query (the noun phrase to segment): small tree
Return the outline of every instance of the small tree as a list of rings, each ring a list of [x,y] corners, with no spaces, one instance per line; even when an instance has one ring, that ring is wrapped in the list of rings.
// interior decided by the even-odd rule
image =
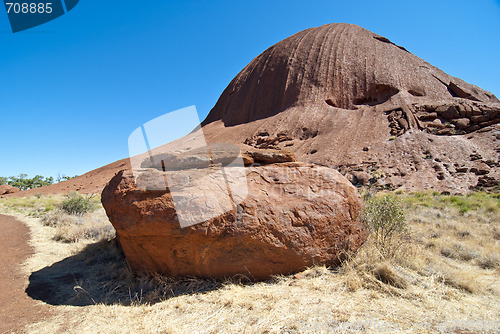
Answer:
[[[4,185],[8,183],[7,182],[8,178],[4,177],[0,177],[0,185]]]
[[[385,256],[391,256],[399,248],[400,244],[394,242],[394,238],[401,235],[401,233],[406,231],[408,227],[406,221],[405,211],[400,200],[395,196],[391,194],[381,197],[372,197],[367,203],[367,205],[363,215],[363,219],[375,237],[377,243]]]

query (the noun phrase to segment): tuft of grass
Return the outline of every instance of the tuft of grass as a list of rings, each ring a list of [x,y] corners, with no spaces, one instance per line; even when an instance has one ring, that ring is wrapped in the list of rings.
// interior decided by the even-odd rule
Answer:
[[[471,249],[469,249],[461,243],[457,242],[457,243],[453,244],[453,246],[449,247],[446,246],[441,249],[441,254],[446,257],[453,259],[464,261],[470,261],[477,258],[480,254],[476,251]]]
[[[500,259],[497,253],[493,254],[488,254],[481,257],[477,259],[477,263],[481,268],[486,270],[491,269],[496,269],[500,268]]]
[[[391,285],[397,288],[405,289],[408,285],[406,280],[401,276],[387,263],[383,263],[378,265],[373,271],[373,275],[379,280],[384,283]]]
[[[480,291],[480,287],[477,283],[477,276],[474,272],[468,271],[462,271],[454,269],[449,269],[443,272],[440,278],[444,284],[452,287],[472,294]]]

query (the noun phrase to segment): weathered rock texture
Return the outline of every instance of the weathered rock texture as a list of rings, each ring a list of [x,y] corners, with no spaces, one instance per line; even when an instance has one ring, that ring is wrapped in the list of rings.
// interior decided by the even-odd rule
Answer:
[[[497,185],[500,178],[499,157],[500,101],[491,93],[447,74],[385,38],[357,26],[348,24],[330,24],[300,32],[272,46],[256,58],[237,75],[225,90],[202,125],[209,142],[228,142],[260,148],[287,149],[294,152],[298,160],[312,162],[336,168],[353,179],[366,183],[366,174],[361,179],[351,175],[355,172],[369,173],[371,183],[391,188],[424,189],[432,188],[439,191],[466,192],[477,186]]]
[[[198,194],[207,194],[207,205],[201,209],[208,210],[223,202],[223,192],[215,192],[210,178],[199,179],[198,174],[204,171],[198,168],[168,172],[180,174],[178,180],[188,180],[177,191],[147,190],[148,187],[138,188],[131,171],[121,171],[111,180],[102,193],[102,201],[108,216],[117,231],[117,236],[128,262],[133,270],[147,273],[155,272],[173,276],[222,277],[241,275],[251,279],[265,279],[274,274],[288,274],[316,264],[335,265],[346,251],[355,251],[366,239],[366,231],[358,219],[362,202],[356,188],[334,169],[304,163],[285,162],[258,166],[246,167],[248,182],[248,195],[240,205],[233,203],[227,212],[202,223],[182,228],[176,216],[174,198],[189,197]],[[155,180],[162,179],[162,171],[157,168],[146,168],[147,175],[160,177],[150,177],[151,189],[155,189]]]
[[[17,193],[21,190],[17,188],[9,185],[0,185],[0,195],[4,195]]]
[[[244,165],[280,163],[285,162],[296,162],[295,157],[293,153],[287,150],[269,149],[249,149],[242,153],[239,147],[233,144],[221,143],[216,143],[209,146],[193,149],[172,151],[167,149],[166,152],[162,152],[165,147],[160,147],[154,155],[147,157],[138,156],[134,158],[143,159],[140,165],[141,168],[154,168],[160,170],[179,170],[197,168],[208,168],[217,165],[229,165],[241,155]],[[174,145],[178,148],[182,147],[184,141],[180,140],[179,145]]]
[[[413,128],[421,129],[427,126],[418,121],[424,118],[428,121],[440,118],[449,121],[457,119],[468,119],[472,122],[462,128],[470,130],[474,125],[483,126],[494,121],[499,121],[498,106],[491,107],[486,104],[500,102],[494,95],[459,79],[452,77],[384,38],[354,25],[344,24],[331,24],[299,32],[271,47],[256,58],[236,76],[223,93],[204,123],[220,120],[227,126],[242,124],[269,117],[292,107],[324,106],[352,110],[365,106],[383,105],[387,114],[393,110],[396,121],[395,127],[404,131]],[[314,112],[305,110],[306,114]],[[433,103],[425,104],[426,100]]]

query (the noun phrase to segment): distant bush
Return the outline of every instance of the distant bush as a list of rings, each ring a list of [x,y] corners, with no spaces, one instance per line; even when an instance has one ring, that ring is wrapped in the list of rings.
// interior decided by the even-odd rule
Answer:
[[[389,194],[382,197],[373,197],[367,201],[367,204],[363,216],[363,220],[373,234],[377,243],[384,255],[390,256],[399,246],[393,242],[395,237],[406,231],[408,227],[407,225],[405,211],[400,200],[396,196]]]
[[[94,195],[83,195],[76,193],[78,192],[74,192],[69,194],[65,200],[61,204],[61,209],[68,214],[81,216],[89,212],[91,212],[97,209],[96,203],[92,201]]]
[[[7,184],[7,180],[9,180],[5,177],[0,177],[0,185],[4,185]]]

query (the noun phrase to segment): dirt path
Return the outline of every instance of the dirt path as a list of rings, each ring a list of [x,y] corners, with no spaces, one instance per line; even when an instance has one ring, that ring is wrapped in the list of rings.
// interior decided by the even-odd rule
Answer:
[[[23,223],[10,216],[0,215],[0,333],[20,332],[25,325],[41,320],[50,315],[50,307],[39,302],[33,300],[26,295],[25,291],[28,281],[28,277],[21,272],[20,265],[34,252],[28,244],[30,236],[29,233],[29,228]]]

